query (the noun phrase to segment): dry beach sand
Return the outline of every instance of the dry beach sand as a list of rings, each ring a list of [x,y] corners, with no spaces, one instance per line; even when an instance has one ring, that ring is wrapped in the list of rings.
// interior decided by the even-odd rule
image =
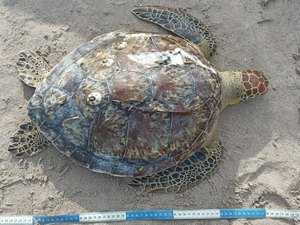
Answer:
[[[300,0],[238,0],[144,1],[136,1],[122,0],[118,1],[58,0],[0,0],[0,69],[0,89],[0,214],[45,214],[49,215],[95,211],[136,209],[185,209],[239,207],[257,207],[299,209],[300,205]],[[138,20],[130,12],[134,5],[149,4],[156,4],[189,8],[190,13],[209,25],[218,42],[217,54],[212,58],[213,65],[224,70],[239,68],[252,68],[264,71],[270,82],[270,90],[265,96],[225,109],[221,116],[220,134],[226,148],[226,157],[219,170],[212,178],[183,193],[158,195],[141,193],[128,187],[120,180],[107,175],[93,173],[76,165],[53,148],[49,148],[45,151],[31,158],[20,160],[13,158],[6,150],[11,135],[16,131],[18,124],[26,118],[26,104],[33,91],[18,80],[15,64],[19,51],[23,49],[39,50],[53,66],[65,55],[80,44],[90,40],[97,35],[117,29],[162,32],[166,32],[154,25]],[[259,225],[274,224],[279,225],[300,224],[300,221],[270,220],[208,221],[150,222],[120,223],[124,224],[210,224]]]

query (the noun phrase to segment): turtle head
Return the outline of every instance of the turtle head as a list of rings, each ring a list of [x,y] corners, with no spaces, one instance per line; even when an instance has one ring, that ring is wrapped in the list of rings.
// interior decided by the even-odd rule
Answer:
[[[241,101],[245,101],[249,98],[254,98],[255,96],[264,94],[267,90],[268,85],[268,81],[261,71],[253,70],[243,70],[241,71],[232,71],[220,72],[222,83],[222,90],[223,108],[227,105],[235,104]]]

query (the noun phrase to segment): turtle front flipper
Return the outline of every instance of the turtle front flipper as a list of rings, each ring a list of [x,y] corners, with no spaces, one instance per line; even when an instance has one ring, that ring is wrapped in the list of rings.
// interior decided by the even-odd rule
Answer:
[[[198,45],[200,49],[206,58],[212,56],[216,48],[214,38],[212,34],[206,26],[200,21],[196,18],[188,14],[185,10],[180,8],[176,9],[159,6],[147,6],[143,7],[139,7],[135,8],[132,12],[138,17],[144,20],[157,24],[181,37],[182,37]]]
[[[31,50],[28,50],[20,52],[19,57],[17,64],[17,68],[19,72],[19,78],[25,83],[29,86],[33,87],[37,87],[40,82],[44,79],[45,75],[49,72],[51,68],[45,59],[36,52],[30,51]]]
[[[158,193],[181,192],[185,190],[194,186],[198,183],[204,180],[210,176],[214,172],[223,156],[223,151],[224,149],[220,140],[216,138],[208,147],[204,147],[199,150],[192,156],[188,159],[180,163],[176,166],[170,168],[164,171],[144,177],[138,178],[134,178],[129,184],[130,186],[139,188],[143,191],[149,193]]]
[[[26,122],[28,123],[21,124],[18,130],[11,138],[11,140],[7,149],[7,150],[13,154],[17,157],[30,156],[35,154],[39,152],[51,143],[49,142],[39,130],[38,127],[31,122]]]

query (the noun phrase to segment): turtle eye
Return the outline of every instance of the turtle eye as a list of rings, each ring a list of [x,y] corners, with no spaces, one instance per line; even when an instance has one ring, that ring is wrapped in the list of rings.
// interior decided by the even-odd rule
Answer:
[[[102,99],[101,94],[96,92],[93,92],[89,94],[87,98],[87,103],[90,105],[98,105],[100,104]]]

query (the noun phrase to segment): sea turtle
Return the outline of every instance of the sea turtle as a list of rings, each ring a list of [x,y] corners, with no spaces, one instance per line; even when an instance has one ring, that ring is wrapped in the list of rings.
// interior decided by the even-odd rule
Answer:
[[[77,48],[66,56],[53,69],[38,53],[27,50],[20,53],[17,65],[20,79],[28,85],[36,88],[34,94],[28,104],[28,115],[30,120],[20,126],[17,132],[11,139],[8,150],[16,156],[30,156],[45,148],[49,144],[54,145],[57,149],[80,165],[96,172],[105,173],[116,176],[133,178],[128,184],[140,188],[146,192],[172,192],[183,191],[209,176],[214,171],[222,157],[223,148],[218,135],[217,123],[219,114],[227,105],[234,104],[264,93],[267,89],[268,83],[262,72],[255,70],[247,70],[218,72],[207,59],[215,52],[215,43],[212,35],[205,25],[182,9],[175,9],[157,6],[144,6],[133,9],[133,13],[140,18],[156,23],[177,35],[130,32],[121,32],[117,31],[101,35]]]

